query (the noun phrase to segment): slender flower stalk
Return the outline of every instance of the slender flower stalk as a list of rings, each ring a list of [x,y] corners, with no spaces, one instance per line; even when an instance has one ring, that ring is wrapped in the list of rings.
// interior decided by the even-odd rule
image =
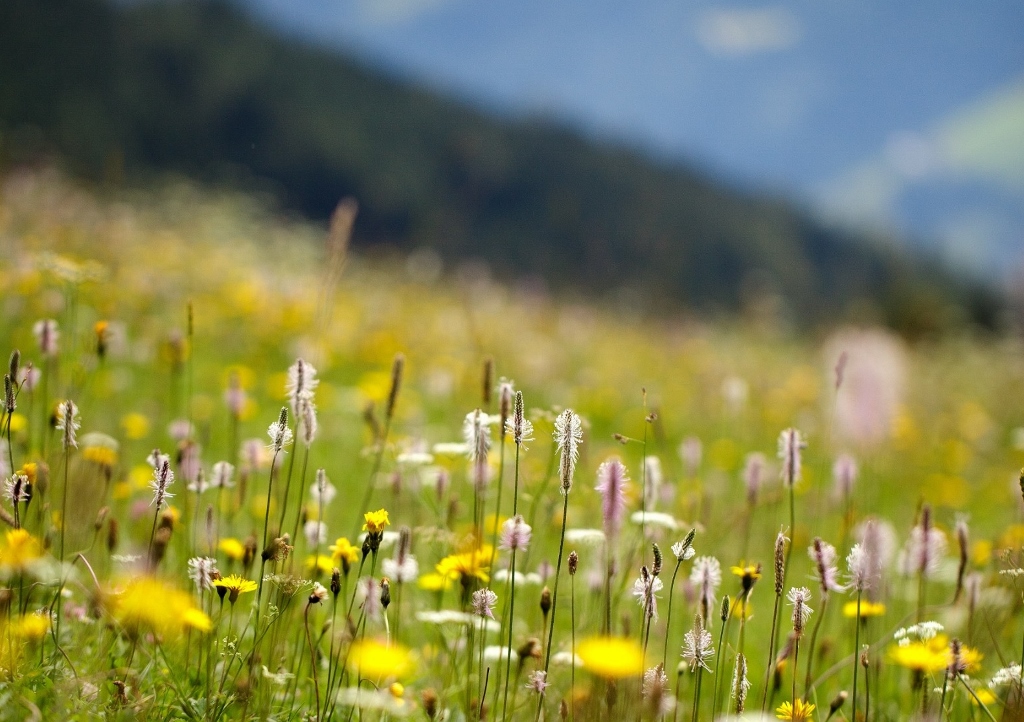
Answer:
[[[715,605],[717,592],[722,580],[720,563],[716,558],[708,556],[701,556],[694,561],[690,577],[691,583],[696,587],[702,619],[707,619],[706,614],[711,612]]]
[[[671,625],[673,601],[676,577],[682,562],[691,559],[695,554],[693,547],[693,541],[697,530],[692,528],[683,540],[674,544],[671,548],[677,562],[674,568],[669,587],[668,600],[668,609],[666,617],[666,626],[662,665],[664,669],[667,662],[667,651],[671,634]]]
[[[723,642],[730,615],[730,606],[731,600],[729,596],[724,595],[722,601],[720,617],[721,625],[717,649],[718,661],[719,659],[718,670],[719,674],[716,675],[712,706],[712,719],[716,715],[718,706],[720,685],[723,676],[722,671],[724,660]]]
[[[854,624],[855,628],[855,635],[853,667],[852,704],[852,719],[856,719],[858,701],[857,697],[860,647],[861,607],[863,593],[871,589],[876,580],[875,573],[878,564],[872,558],[869,550],[861,544],[855,544],[847,557],[847,565],[849,576],[849,587],[856,592],[856,600]]]
[[[71,449],[78,446],[76,433],[80,427],[80,421],[78,417],[78,408],[72,400],[65,400],[57,408],[57,429],[61,432],[62,446],[64,451],[63,460],[64,477],[63,481],[60,538],[60,558],[63,563],[65,559],[65,539],[67,523],[67,502],[69,483],[69,470]],[[56,643],[60,646],[60,638],[62,614],[62,602],[66,575],[62,574],[60,586],[57,593]],[[40,339],[40,344],[46,354],[43,338],[47,330],[52,334],[51,340],[55,353],[56,337],[56,322],[42,322],[44,326],[44,333]],[[53,324],[52,329],[46,324]]]
[[[611,579],[614,567],[613,550],[620,531],[626,509],[625,488],[629,480],[625,467],[618,457],[612,457],[601,464],[597,472],[598,481],[595,488],[602,497],[602,513],[605,538],[606,565],[605,576],[605,607],[604,630],[605,634],[610,633],[611,599]]]
[[[808,554],[814,565],[815,577],[819,584],[821,593],[822,605],[811,635],[805,681],[805,699],[810,699],[813,666],[817,637],[821,626],[826,615],[827,603],[831,592],[843,592],[844,588],[838,581],[838,568],[836,564],[837,554],[834,547],[821,539],[817,536],[808,550]]]
[[[784,589],[785,573],[785,550],[788,539],[781,530],[777,535],[774,548],[774,594],[775,598],[772,616],[772,625],[769,642],[768,662],[766,666],[766,674],[760,711],[763,713],[766,707],[768,691],[774,665],[779,617],[781,609],[781,600]]]
[[[570,409],[565,409],[556,420],[554,435],[560,454],[559,466],[563,504],[562,520],[558,555],[557,559],[549,627],[545,652],[544,673],[548,672],[550,661],[557,605],[560,571],[563,558],[569,496],[572,486],[575,469],[579,456],[579,447],[582,442],[582,419]],[[544,694],[539,694],[537,717],[539,719],[543,706]]]
[[[707,663],[714,655],[713,639],[711,633],[705,629],[702,617],[698,614],[695,618],[693,628],[684,635],[684,642],[682,654],[683,661],[688,665],[691,672],[696,672],[696,682],[692,715],[693,722],[697,721],[699,712],[702,675],[704,670],[711,671]]]
[[[778,441],[778,457],[781,462],[780,475],[784,485],[788,491],[789,505],[789,529],[791,534],[795,534],[795,486],[802,478],[802,451],[806,445],[802,438],[801,434],[796,428],[788,428],[780,433]],[[786,550],[785,569],[788,570],[792,546]]]
[[[255,618],[255,634],[260,635],[259,624],[263,584],[265,573],[265,566],[268,559],[268,536],[269,518],[274,472],[278,457],[291,442],[293,437],[292,433],[288,426],[288,411],[287,407],[282,407],[277,421],[269,426],[268,432],[271,442],[269,447],[273,453],[269,470],[267,496],[262,542],[262,548],[260,571],[258,582]]]
[[[731,697],[734,701],[734,711],[736,715],[740,715],[744,714],[746,698],[751,685],[747,677],[747,660],[743,653],[739,653],[736,658],[733,679],[731,687]]]
[[[788,594],[789,601],[793,606],[792,618],[793,632],[793,657],[792,694],[793,704],[796,705],[798,698],[796,694],[799,647],[804,631],[807,619],[813,612],[808,603],[812,597],[809,589],[805,587],[791,588]]]
[[[520,536],[509,535],[510,554],[508,596],[509,603],[508,632],[502,712],[503,722],[507,715],[509,680],[511,665],[512,632],[514,620],[516,557],[519,544],[512,545],[512,543],[522,541],[524,551],[529,540],[530,526],[523,522],[519,523],[513,522],[514,527],[520,530]],[[526,443],[532,441],[533,426],[531,422],[525,418],[525,406],[522,392],[518,390],[515,394],[513,416],[506,422],[516,447],[514,467],[513,508],[513,519],[523,519],[518,513],[518,496],[521,454],[526,448]],[[521,533],[525,529],[526,535]]]

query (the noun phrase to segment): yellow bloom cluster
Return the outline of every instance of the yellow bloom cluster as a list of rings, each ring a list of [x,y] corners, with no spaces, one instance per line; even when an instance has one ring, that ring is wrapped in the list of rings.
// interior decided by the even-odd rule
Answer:
[[[379,534],[383,532],[386,525],[390,525],[388,513],[384,508],[373,512],[366,512],[364,515],[364,521],[363,530],[371,534]]]
[[[150,577],[133,578],[123,590],[112,597],[112,615],[131,634],[137,634],[145,628],[164,635],[190,628],[205,632],[212,630],[212,622],[206,614],[194,606],[192,598],[189,594]]]

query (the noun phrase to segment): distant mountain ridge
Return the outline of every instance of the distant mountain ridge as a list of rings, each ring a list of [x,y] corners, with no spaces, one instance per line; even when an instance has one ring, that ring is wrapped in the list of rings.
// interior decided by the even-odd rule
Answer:
[[[781,296],[795,318],[807,325],[867,314],[913,335],[968,320],[988,327],[996,323],[1001,301],[988,289],[963,280],[931,261],[825,227],[783,202],[738,194],[679,166],[659,164],[631,149],[597,144],[566,128],[538,121],[506,122],[373,71],[338,54],[275,34],[224,0],[184,0],[111,5],[99,0],[4,0],[0,14],[0,149],[8,161],[25,160],[38,150],[57,150],[77,172],[100,178],[120,166],[132,177],[168,170],[214,180],[252,176],[270,180],[284,205],[323,219],[342,195],[356,196],[362,206],[355,233],[357,243],[433,248],[447,259],[482,258],[503,275],[540,275],[559,285],[599,293],[626,286],[697,309],[738,309],[750,296],[766,290]]]

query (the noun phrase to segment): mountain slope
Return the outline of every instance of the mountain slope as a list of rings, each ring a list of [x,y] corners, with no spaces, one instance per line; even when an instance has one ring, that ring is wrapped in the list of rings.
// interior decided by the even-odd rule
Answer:
[[[0,129],[7,158],[18,160],[38,149],[59,151],[77,171],[99,177],[123,166],[131,178],[151,171],[177,170],[208,179],[267,178],[285,205],[324,218],[341,195],[354,195],[361,203],[356,242],[434,248],[447,258],[483,258],[504,274],[539,274],[562,286],[601,294],[622,286],[637,288],[652,306],[667,298],[701,309],[740,308],[751,293],[778,293],[799,320],[813,323],[865,311],[909,333],[926,332],[965,319],[992,325],[998,302],[984,289],[962,282],[932,263],[825,228],[781,202],[746,196],[715,185],[685,168],[660,164],[627,148],[602,146],[564,128],[538,121],[506,122],[372,71],[338,55],[269,32],[228,3],[194,0],[113,6],[98,0],[3,0],[0,9]]]

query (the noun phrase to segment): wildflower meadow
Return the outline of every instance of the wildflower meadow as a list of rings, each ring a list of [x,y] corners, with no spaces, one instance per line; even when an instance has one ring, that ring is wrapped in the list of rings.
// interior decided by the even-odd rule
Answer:
[[[356,255],[346,247],[356,207],[340,204],[328,231],[270,215],[257,199],[178,185],[112,197],[74,185],[51,171],[10,174],[0,187],[0,322],[6,343],[0,450],[0,717],[6,719],[425,720],[1005,720],[1024,719],[1024,405],[1024,350],[1019,339],[964,332],[907,342],[865,320],[801,331],[776,318],[649,318],[624,305],[585,303],[555,289],[498,280],[473,263],[449,269],[429,251]]]

